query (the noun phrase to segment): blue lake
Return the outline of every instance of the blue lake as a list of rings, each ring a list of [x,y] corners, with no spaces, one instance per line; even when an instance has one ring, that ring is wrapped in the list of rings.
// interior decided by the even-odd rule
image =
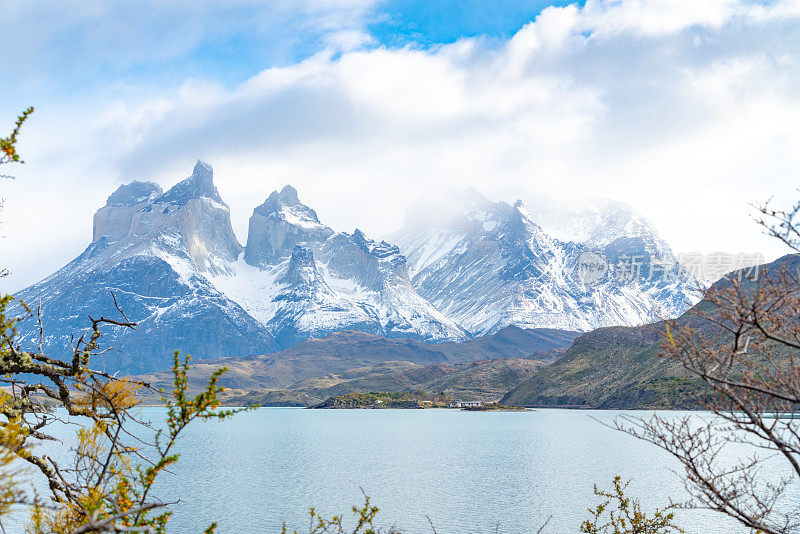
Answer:
[[[352,505],[364,503],[361,488],[380,509],[377,523],[384,527],[396,526],[404,533],[432,533],[427,515],[439,534],[505,533],[534,532],[552,515],[544,533],[576,533],[589,508],[598,502],[591,492],[594,483],[607,488],[616,474],[631,480],[629,495],[640,498],[647,511],[686,497],[680,477],[671,471],[679,466],[656,447],[604,426],[622,413],[647,417],[647,412],[544,410],[521,412],[464,412],[456,410],[309,410],[294,408],[264,408],[241,414],[226,422],[201,422],[188,430],[179,443],[182,458],[171,474],[165,474],[157,493],[167,501],[180,499],[170,520],[170,533],[198,533],[217,520],[219,533],[279,533],[283,522],[300,533],[308,532],[308,508],[313,506],[324,515],[344,514],[349,519]],[[733,522],[712,512],[679,510],[676,515],[687,532],[716,534],[746,532]],[[164,419],[163,408],[145,408],[145,416],[155,422]],[[57,457],[67,454],[70,438],[49,452]]]
[[[395,525],[405,533],[431,532],[428,515],[439,533],[534,532],[552,514],[545,533],[577,532],[587,508],[598,502],[591,492],[594,482],[607,487],[616,474],[632,480],[629,491],[648,507],[665,505],[670,497],[677,500],[686,498],[681,480],[671,469],[678,467],[658,448],[601,425],[612,420],[620,412],[553,410],[484,413],[449,410],[308,410],[289,408],[267,408],[243,414],[225,423],[206,423],[189,431],[181,445],[183,455],[175,477],[168,477],[161,493],[164,498],[182,498],[171,521],[173,532],[199,532],[216,519],[221,533],[279,532],[283,521],[300,532],[308,531],[307,509],[314,505],[323,515],[348,514],[353,504],[363,501],[361,488],[381,510],[378,515],[381,526]],[[679,520],[689,532],[724,533],[744,531],[711,511],[678,511]]]

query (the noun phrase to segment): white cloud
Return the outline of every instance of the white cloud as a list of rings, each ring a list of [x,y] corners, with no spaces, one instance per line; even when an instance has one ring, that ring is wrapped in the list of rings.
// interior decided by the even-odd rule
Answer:
[[[777,195],[791,200],[797,181],[800,104],[800,1],[757,3],[743,1],[589,0],[584,7],[548,8],[507,42],[476,38],[428,49],[377,47],[363,30],[364,4],[359,4],[351,21],[341,3],[313,20],[328,33],[327,49],[299,63],[270,68],[237,85],[195,79],[111,99],[102,91],[103,101],[89,95],[40,110],[24,136],[28,165],[17,172],[21,179],[8,188],[4,250],[19,252],[19,260],[9,266],[30,283],[75,254],[88,239],[91,214],[119,182],[151,177],[167,187],[187,174],[198,156],[213,163],[221,192],[232,208],[236,230],[243,241],[251,209],[273,189],[291,182],[328,223],[346,230],[358,226],[376,237],[400,225],[405,203],[433,188],[472,184],[496,200],[520,198],[532,203],[578,196],[602,196],[623,200],[647,214],[677,251],[759,251],[777,253],[747,218],[747,203]],[[35,228],[28,215],[31,206],[38,206]]]
[[[324,42],[330,49],[345,52],[353,51],[376,42],[375,38],[366,32],[358,30],[342,30],[340,31],[332,32],[325,36]]]

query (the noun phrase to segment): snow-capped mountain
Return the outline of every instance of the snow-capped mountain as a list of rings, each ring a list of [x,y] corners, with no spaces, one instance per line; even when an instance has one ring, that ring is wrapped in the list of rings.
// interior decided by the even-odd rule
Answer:
[[[230,212],[214,185],[211,166],[198,161],[192,175],[165,192],[153,182],[134,182],[119,187],[94,216],[92,242],[80,256],[47,278],[16,295],[31,306],[42,305],[45,350],[55,356],[69,355],[70,336],[86,328],[86,315],[115,313],[111,292],[138,327],[135,331],[111,328],[103,340],[105,346],[122,350],[106,358],[106,369],[138,373],[168,367],[175,348],[201,358],[271,353],[306,339],[346,330],[432,342],[460,341],[499,330],[508,325],[584,330],[606,325],[634,325],[662,316],[676,316],[692,303],[688,289],[691,281],[647,222],[627,209],[616,207],[597,217],[580,242],[558,240],[536,224],[521,204],[492,203],[473,190],[454,200],[457,207],[427,207],[389,242],[369,239],[358,228],[351,233],[336,231],[320,221],[315,211],[302,203],[291,185],[273,193],[252,212],[245,248],[240,245],[231,229]],[[609,262],[608,271],[587,281],[580,274],[588,256],[590,264],[600,253]],[[620,278],[618,265],[627,256],[648,259],[634,277]],[[38,327],[29,321],[23,333],[25,343],[38,343]],[[655,273],[651,258],[667,266]]]
[[[572,241],[601,249],[612,241],[621,237],[640,237],[648,244],[648,248],[660,254],[672,256],[670,248],[666,242],[660,238],[651,223],[644,217],[631,207],[621,202],[600,198],[589,202],[584,200],[582,205],[567,208],[555,205],[550,201],[540,200],[532,209],[531,218],[550,235],[563,241]]]
[[[55,355],[68,354],[70,335],[85,329],[87,315],[114,313],[111,291],[138,328],[134,331],[111,327],[103,346],[121,349],[105,362],[109,369],[136,372],[169,367],[172,351],[177,348],[199,358],[271,353],[306,338],[346,329],[356,329],[389,337],[406,337],[429,341],[465,340],[468,334],[417,294],[405,269],[405,260],[396,247],[367,239],[358,229],[353,234],[339,233],[320,223],[315,212],[301,203],[291,186],[273,194],[253,211],[246,248],[241,247],[232,230],[229,210],[214,185],[211,166],[198,161],[191,176],[164,193],[156,183],[134,182],[119,187],[95,215],[93,241],[77,259],[47,278],[16,295],[29,305],[42,306],[46,350]],[[22,333],[28,344],[37,341],[38,329],[29,321]]]
[[[491,202],[474,190],[463,192],[449,204],[438,206],[428,205],[410,210],[404,229],[389,236],[407,257],[416,290],[474,336],[494,332],[510,324],[528,328],[545,327],[584,331],[603,326],[641,324],[662,317],[675,317],[694,303],[693,280],[676,262],[669,248],[646,221],[622,205],[612,206],[589,224],[584,224],[581,241],[558,240],[543,230],[518,200],[513,206],[504,202]],[[587,278],[581,271],[587,262],[604,261],[604,272]]]
[[[232,231],[229,212],[213,183],[211,167],[199,161],[191,176],[164,193],[155,183],[135,182],[119,187],[95,215],[93,241],[81,255],[51,276],[19,293],[17,297],[32,306],[41,305],[45,350],[58,358],[70,353],[71,336],[87,329],[87,316],[115,314],[111,290],[130,319],[138,323],[136,330],[107,327],[102,346],[120,349],[105,356],[105,365],[109,370],[142,371],[169,367],[173,350],[178,349],[198,357],[246,355],[274,351],[280,348],[266,329],[240,306],[214,287],[208,277],[227,272],[243,250]],[[37,342],[38,329],[28,320],[22,333],[28,343]]]
[[[289,346],[310,336],[319,337],[344,329],[353,329],[394,337],[403,337],[433,341],[462,340],[467,338],[466,332],[436,309],[416,292],[407,273],[405,260],[396,246],[367,239],[358,228],[351,234],[335,231],[320,222],[314,210],[301,203],[294,188],[286,186],[279,192],[273,192],[264,203],[257,207],[250,219],[247,244],[243,257],[230,273],[222,273],[211,278],[214,285],[241,305],[254,317],[263,322],[282,346]]]

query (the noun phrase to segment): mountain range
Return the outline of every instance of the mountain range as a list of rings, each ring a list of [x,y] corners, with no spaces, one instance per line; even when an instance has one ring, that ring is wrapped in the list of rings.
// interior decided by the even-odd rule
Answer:
[[[320,339],[309,340],[273,355],[198,362],[190,373],[190,388],[201,389],[213,371],[224,365],[231,370],[222,378],[229,388],[225,403],[230,405],[295,406],[313,406],[330,397],[351,393],[423,391],[429,395],[445,393],[458,400],[498,401],[510,406],[611,409],[696,409],[708,391],[700,379],[691,375],[677,362],[660,357],[666,329],[663,320],[634,327],[602,327],[586,333],[563,335],[557,330],[525,330],[510,325],[497,333],[462,343],[426,343],[412,340],[388,339],[358,332],[342,332]],[[677,326],[689,326],[711,338],[727,335],[713,319],[715,306],[704,299],[676,319]],[[771,278],[773,274],[798,272],[800,256],[794,253],[758,268],[758,279]],[[168,386],[171,375],[167,371],[139,377],[160,386]],[[729,284],[726,276],[714,286]]]
[[[564,354],[551,364],[538,370],[503,397],[502,402],[519,406],[536,406],[622,409],[637,408],[698,408],[697,396],[705,392],[702,380],[688,373],[678,362],[660,357],[661,347],[664,341],[665,325],[662,320],[651,324],[634,327],[605,327],[580,335]],[[709,338],[724,339],[729,334],[709,317],[713,317],[715,309],[711,302],[702,300],[676,319],[676,323],[681,326],[688,325]],[[759,280],[780,280],[776,274],[784,271],[794,273],[800,269],[800,254],[790,254],[757,268]],[[721,279],[711,288],[728,283],[731,278],[740,278],[748,285],[746,278],[734,272]]]
[[[424,205],[408,216],[404,228],[390,236],[407,257],[413,282],[420,294],[473,335],[496,331],[510,324],[528,328],[545,327],[585,331],[604,326],[642,324],[679,315],[694,302],[692,295],[693,280],[677,262],[671,250],[644,218],[622,204],[611,204],[593,221],[589,229],[578,227],[583,241],[563,241],[548,234],[518,200],[512,205],[505,202],[491,202],[474,190],[467,190],[447,205]],[[606,274],[587,281],[580,270],[587,256],[606,262]]]
[[[356,377],[361,379],[358,386],[352,383],[347,387],[378,388],[388,387],[385,379],[391,376],[395,383],[393,390],[398,390],[400,384],[411,385],[433,377],[428,373],[408,375],[404,378],[393,376],[400,367],[404,370],[438,366],[447,371],[459,369],[472,362],[505,359],[525,359],[524,370],[532,369],[534,359],[538,367],[559,357],[579,333],[544,329],[528,330],[510,326],[496,333],[463,342],[447,342],[435,343],[403,338],[389,338],[353,330],[333,333],[323,338],[309,338],[291,347],[272,354],[199,360],[193,363],[189,375],[189,387],[193,392],[202,389],[213,372],[223,366],[228,369],[219,382],[231,392],[255,392],[260,395],[270,390],[271,405],[276,397],[285,402],[291,398],[290,404],[305,404],[299,400],[305,395],[314,396],[314,403],[328,398],[320,390]],[[157,387],[169,388],[173,379],[172,371],[167,370],[138,376],[142,380]],[[521,377],[516,382],[506,383],[504,388],[492,387],[496,398],[521,382]]]
[[[669,248],[645,220],[623,206],[598,219],[581,242],[552,238],[520,203],[491,202],[473,190],[461,194],[450,207],[425,210],[425,217],[408,217],[405,227],[385,240],[369,239],[360,229],[343,233],[325,225],[290,185],[272,193],[252,212],[245,247],[240,244],[231,227],[230,212],[214,184],[212,168],[199,160],[190,176],[165,192],[152,182],[134,182],[120,186],[94,216],[92,242],[79,256],[52,275],[15,295],[22,301],[41,308],[45,351],[57,357],[66,353],[90,314],[111,314],[115,309],[111,292],[130,319],[139,323],[135,331],[112,327],[103,338],[104,346],[120,350],[103,356],[105,369],[133,374],[169,368],[175,347],[200,358],[241,357],[274,353],[306,340],[344,331],[357,331],[382,337],[438,343],[459,343],[498,332],[512,324],[527,329],[547,328],[578,332],[609,325],[636,325],[680,314],[693,303],[691,277],[677,264]],[[586,256],[608,262],[601,275],[586,279],[580,272]],[[39,328],[29,320],[20,330],[23,343],[38,343]],[[633,257],[641,268],[624,277],[626,261]]]
[[[529,378],[547,364],[533,358],[502,357],[490,360],[486,359],[462,364],[433,364],[423,365],[402,361],[395,361],[355,368],[336,374],[331,374],[304,380],[288,388],[263,391],[254,390],[243,394],[228,389],[222,403],[231,406],[315,406],[332,397],[353,393],[424,391],[432,395],[442,393],[460,401],[495,402],[507,392]]]

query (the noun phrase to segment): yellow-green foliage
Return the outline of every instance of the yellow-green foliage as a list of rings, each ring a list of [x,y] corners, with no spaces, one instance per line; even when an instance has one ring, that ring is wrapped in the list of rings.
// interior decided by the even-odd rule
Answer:
[[[0,423],[0,517],[5,516],[15,504],[24,501],[24,492],[21,491],[19,481],[20,469],[17,462],[18,454],[24,447],[25,430],[19,417],[12,417]],[[8,394],[0,392],[0,406],[8,404],[11,398]]]
[[[165,400],[167,407],[166,429],[155,432],[150,441],[125,439],[140,422],[132,411],[140,402],[139,393],[145,385],[128,379],[117,379],[92,370],[89,366],[100,336],[98,323],[94,322],[92,336],[84,345],[76,346],[71,362],[61,362],[43,354],[22,350],[17,339],[17,323],[32,314],[27,306],[20,305],[21,316],[8,312],[14,298],[0,295],[0,372],[11,393],[0,392],[0,520],[15,504],[28,505],[33,510],[27,532],[32,534],[130,531],[164,533],[171,512],[161,503],[150,498],[150,492],[158,476],[180,458],[173,448],[179,436],[187,426],[197,419],[224,419],[241,410],[221,410],[218,395],[224,389],[217,384],[225,368],[213,372],[205,389],[195,396],[187,395],[189,356],[182,361],[177,350],[174,355],[172,396]],[[77,445],[72,459],[59,466],[48,457],[38,457],[29,445],[45,439],[48,426],[55,418],[46,416],[45,409],[53,407],[65,409],[68,414],[83,421],[77,430]],[[27,463],[47,481],[51,493],[43,500],[26,494],[18,483],[18,469]]]
[[[673,513],[666,510],[657,509],[650,518],[642,510],[638,500],[632,500],[623,493],[630,482],[622,484],[620,476],[616,476],[613,481],[611,491],[601,490],[595,485],[594,490],[595,495],[602,497],[603,501],[596,508],[588,510],[592,517],[581,524],[580,532],[587,534],[663,534],[681,533],[685,532],[675,525]]]
[[[326,519],[317,513],[315,508],[310,508],[309,513],[310,517],[309,534],[399,534],[401,532],[393,527],[386,531],[384,531],[374,526],[374,521],[379,509],[379,508],[370,504],[370,498],[365,495],[365,502],[363,506],[353,506],[352,511],[355,518],[355,523],[352,529],[345,530],[343,516],[339,515]],[[289,530],[284,522],[281,534],[289,534]],[[292,534],[299,534],[295,529]]]
[[[76,471],[81,481],[77,486],[80,490],[46,505],[35,503],[28,530],[29,534],[95,532],[114,532],[119,530],[164,533],[172,511],[147,498],[158,476],[180,459],[173,449],[177,438],[186,427],[196,419],[225,419],[242,410],[220,410],[217,395],[223,389],[216,384],[226,369],[219,369],[211,378],[205,390],[192,398],[187,395],[187,377],[190,359],[188,355],[182,362],[177,351],[174,354],[174,388],[170,399],[165,399],[167,406],[166,430],[157,431],[154,442],[155,460],[151,462],[136,461],[142,452],[142,446],[134,447],[122,445],[107,437],[126,431],[114,420],[101,420],[78,430],[78,446],[76,450]],[[79,403],[97,410],[102,404],[116,411],[126,411],[139,404],[136,395],[141,385],[127,380],[105,382],[101,391],[94,390],[81,397]],[[205,532],[213,533],[217,524],[212,524]]]
[[[17,119],[11,134],[8,137],[0,138],[0,164],[10,163],[13,162],[22,163],[16,147],[19,133],[23,124],[34,111],[34,107],[28,107]]]
[[[140,532],[163,533],[171,513],[165,505],[149,495],[159,475],[180,458],[174,449],[177,438],[189,424],[198,419],[225,419],[239,410],[220,410],[217,395],[224,390],[217,383],[226,369],[215,370],[205,389],[193,398],[187,395],[189,356],[182,361],[177,350],[174,354],[172,399],[167,400],[167,429],[157,431],[148,439],[137,432],[134,440],[134,428],[150,430],[149,422],[140,420],[133,410],[140,402],[139,394],[146,384],[107,375],[90,367],[92,357],[100,352],[101,328],[108,325],[132,329],[136,326],[117,305],[120,319],[90,318],[91,332],[78,338],[63,359],[23,347],[18,337],[17,323],[33,316],[32,309],[18,301],[15,313],[10,312],[14,297],[0,294],[0,379],[6,391],[0,392],[0,521],[17,504],[31,507],[31,517],[26,529],[29,534],[78,534],[92,532]],[[59,421],[60,415],[47,416],[54,409],[64,411],[77,425],[77,445],[71,458],[58,464],[49,456],[38,454],[30,445],[53,439],[48,432],[53,423]],[[33,111],[30,107],[19,116],[10,135],[0,139],[0,165],[22,162],[16,146],[21,127]],[[26,464],[33,475],[43,477],[50,493],[44,499],[25,493],[19,483],[18,470]],[[213,533],[217,524],[212,524],[205,532]],[[0,277],[8,273],[0,268]]]

